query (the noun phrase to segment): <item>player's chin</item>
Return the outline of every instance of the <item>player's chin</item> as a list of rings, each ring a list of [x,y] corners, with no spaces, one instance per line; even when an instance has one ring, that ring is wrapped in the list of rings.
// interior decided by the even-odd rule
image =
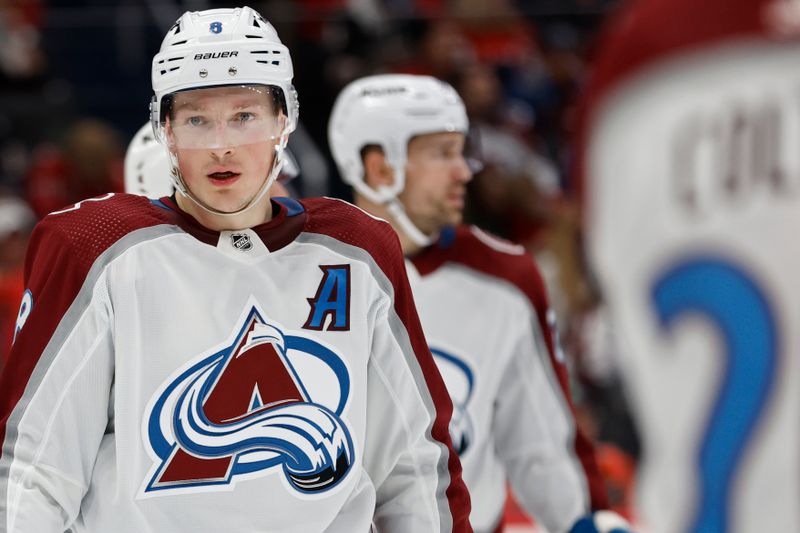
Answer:
[[[233,213],[243,208],[250,202],[251,196],[241,194],[219,193],[209,195],[206,204],[218,211],[226,213]]]
[[[446,220],[444,225],[451,226],[458,225],[462,223],[464,218],[463,214],[463,210],[459,208],[452,208],[447,214]]]
[[[446,228],[459,225],[462,221],[462,217],[458,216],[441,216],[436,219],[431,221],[431,223],[425,226],[420,227],[426,234],[435,234]]]

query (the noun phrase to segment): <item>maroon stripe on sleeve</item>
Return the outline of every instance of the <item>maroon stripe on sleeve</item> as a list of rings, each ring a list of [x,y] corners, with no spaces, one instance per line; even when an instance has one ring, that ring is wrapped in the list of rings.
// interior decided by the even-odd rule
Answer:
[[[421,275],[428,275],[447,262],[458,263],[483,274],[503,280],[513,285],[527,297],[536,313],[538,322],[546,343],[551,364],[573,417],[573,424],[575,428],[575,451],[582,465],[589,487],[592,509],[604,509],[609,506],[604,482],[598,469],[592,443],[580,429],[574,419],[575,413],[571,395],[569,389],[569,379],[566,365],[556,357],[556,348],[552,328],[547,319],[547,314],[550,307],[543,279],[532,257],[527,253],[514,254],[501,251],[486,244],[485,239],[496,239],[488,235],[483,241],[477,237],[474,228],[467,226],[461,226],[455,229],[455,237],[448,246],[432,245],[412,260]],[[499,248],[513,246],[496,238]]]
[[[78,209],[70,208],[44,218],[35,228],[28,246],[25,270],[25,283],[32,296],[32,306],[23,326],[17,335],[0,379],[0,443],[5,443],[8,419],[22,397],[41,356],[79,292],[93,264],[100,255],[121,238],[134,230],[168,222],[162,211],[151,207],[148,198],[130,195],[115,195],[106,199],[83,201]],[[10,454],[11,448],[3,444],[2,454]]]
[[[396,313],[404,324],[436,409],[436,415],[431,433],[434,439],[446,445],[449,452],[448,465],[451,485],[445,490],[453,522],[453,532],[472,532],[469,522],[470,504],[469,495],[462,478],[460,461],[453,449],[448,426],[452,415],[452,402],[426,342],[406,274],[404,259],[397,235],[388,223],[376,220],[359,209],[344,202],[324,199],[302,201],[308,212],[305,231],[327,235],[344,243],[361,248],[367,252],[392,283],[395,293],[394,305]]]

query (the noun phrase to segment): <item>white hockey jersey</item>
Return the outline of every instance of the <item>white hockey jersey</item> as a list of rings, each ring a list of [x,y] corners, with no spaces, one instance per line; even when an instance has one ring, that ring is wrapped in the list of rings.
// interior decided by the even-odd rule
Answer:
[[[591,444],[576,428],[568,389],[566,368],[553,336],[554,323],[540,274],[532,258],[520,247],[497,239],[472,226],[444,229],[438,242],[412,258],[414,268],[409,268],[409,276],[425,334],[455,406],[450,432],[462,462],[464,479],[472,496],[471,523],[476,532],[499,531],[506,495],[506,479],[510,481],[515,495],[525,509],[552,533],[564,533],[588,510],[607,507],[604,487],[595,463]]]
[[[645,451],[638,478],[638,509],[646,529],[656,533],[695,532],[734,533],[800,531],[800,285],[800,249],[795,242],[800,220],[800,25],[800,4],[796,1],[728,0],[641,0],[624,13],[606,42],[588,93],[582,159],[589,252],[626,345],[622,367]]]
[[[34,231],[25,275],[28,288],[18,320],[16,340],[0,383],[0,533],[91,532],[365,532],[374,524],[381,532],[468,531],[469,502],[456,454],[449,451],[450,402],[422,335],[405,274],[401,251],[392,227],[336,200],[273,201],[274,219],[250,230],[214,232],[203,228],[166,198],[156,201],[132,195],[108,195],[49,215]]]

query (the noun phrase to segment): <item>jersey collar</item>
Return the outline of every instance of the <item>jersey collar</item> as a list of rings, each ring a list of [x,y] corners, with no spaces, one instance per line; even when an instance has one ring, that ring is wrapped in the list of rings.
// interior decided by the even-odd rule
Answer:
[[[280,249],[291,243],[303,229],[306,217],[305,208],[298,202],[290,198],[274,197],[271,200],[273,216],[271,220],[250,228],[259,237],[270,252]],[[179,208],[174,197],[163,197],[158,200],[152,200],[153,205],[174,213],[174,223],[199,240],[212,246],[217,246],[220,236],[220,232],[206,228],[193,217]]]

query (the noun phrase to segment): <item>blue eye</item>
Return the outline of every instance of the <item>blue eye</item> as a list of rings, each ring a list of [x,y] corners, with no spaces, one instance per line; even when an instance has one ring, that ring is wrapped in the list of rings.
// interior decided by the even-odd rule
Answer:
[[[254,120],[255,118],[255,114],[251,112],[241,112],[236,114],[236,121],[242,123],[248,122]]]
[[[205,121],[204,121],[203,117],[199,116],[190,116],[187,121],[190,125],[195,126],[199,126],[203,125]]]

